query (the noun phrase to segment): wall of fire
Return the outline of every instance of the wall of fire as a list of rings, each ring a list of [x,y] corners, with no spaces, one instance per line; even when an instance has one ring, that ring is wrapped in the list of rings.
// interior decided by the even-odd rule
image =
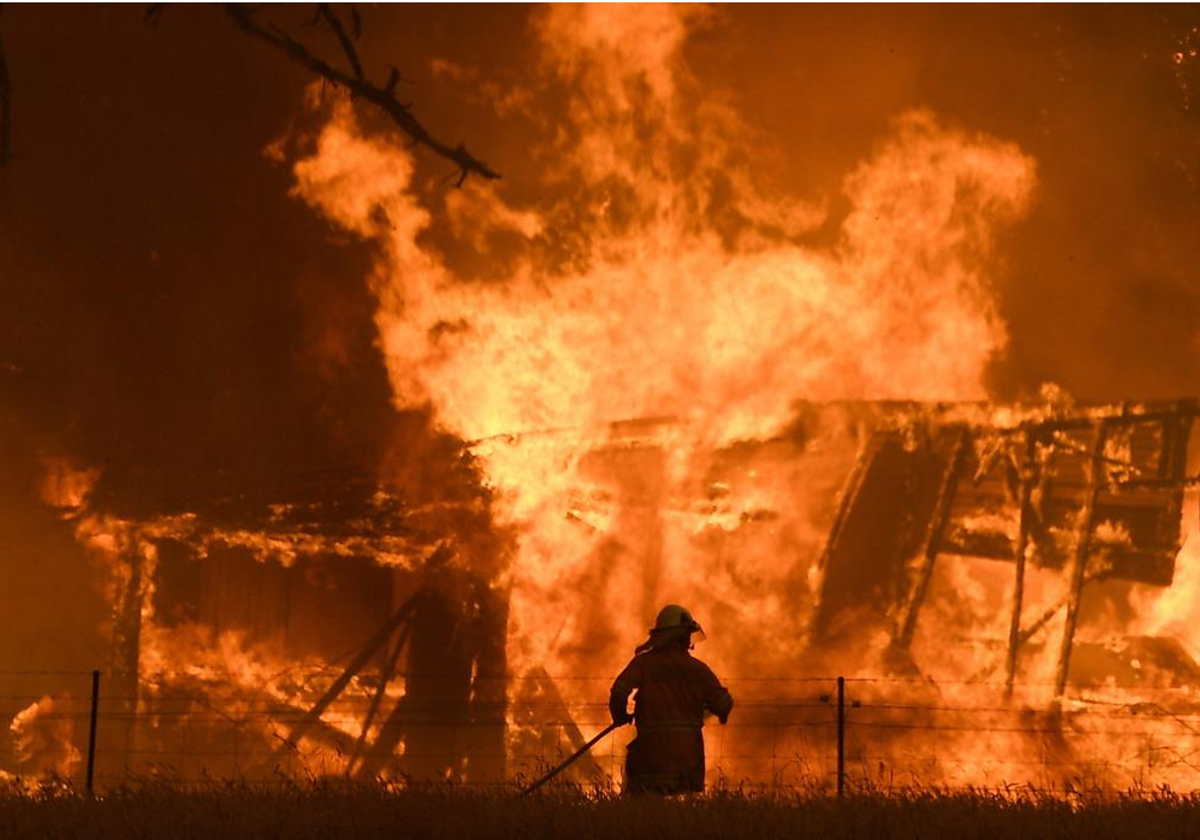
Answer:
[[[1136,408],[1120,407],[1058,413],[1044,409],[1017,417],[978,406],[845,404],[800,407],[794,426],[768,439],[680,446],[679,424],[667,421],[615,425],[574,458],[573,488],[562,501],[563,518],[586,535],[587,550],[569,562],[568,588],[577,595],[548,655],[510,665],[508,573],[494,546],[461,539],[463,528],[449,519],[381,564],[379,553],[305,549],[272,559],[260,546],[149,530],[115,611],[113,672],[129,675],[121,687],[130,724],[106,740],[131,771],[146,771],[147,760],[192,772],[268,775],[281,766],[295,770],[497,782],[581,743],[598,725],[587,716],[608,685],[570,678],[614,673],[630,655],[630,626],[640,635],[664,600],[685,600],[715,632],[703,655],[726,675],[790,675],[871,672],[953,679],[970,660],[979,677],[1031,678],[1061,644],[1047,628],[1070,625],[1056,663],[1063,679],[1104,679],[1127,664],[1073,642],[1128,580],[1164,587],[1173,579],[1192,404]],[[962,568],[989,567],[984,594],[959,592],[962,638],[938,630],[939,657],[923,655],[921,626],[944,620]],[[749,681],[738,688],[752,718],[755,701],[784,699],[798,687]],[[731,751],[765,754],[769,733],[749,727],[731,735]],[[585,760],[573,776],[582,781],[612,768]],[[211,654],[221,639],[234,640],[241,655]],[[1025,602],[1014,604],[1014,572],[1026,582]],[[212,719],[216,707],[240,723]],[[981,643],[979,628],[1000,629]],[[194,744],[209,746],[198,761]]]

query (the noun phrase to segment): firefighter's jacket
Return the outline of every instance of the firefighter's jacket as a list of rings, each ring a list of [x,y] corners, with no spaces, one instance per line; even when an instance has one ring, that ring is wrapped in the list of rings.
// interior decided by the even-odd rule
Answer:
[[[629,695],[636,690],[634,718],[638,735],[628,748],[626,764],[626,790],[671,793],[703,790],[705,765],[702,729],[705,713],[713,713],[724,723],[733,706],[732,697],[708,666],[692,656],[681,646],[672,645],[649,650],[635,657],[616,679],[611,689],[610,706],[614,719],[625,718]]]

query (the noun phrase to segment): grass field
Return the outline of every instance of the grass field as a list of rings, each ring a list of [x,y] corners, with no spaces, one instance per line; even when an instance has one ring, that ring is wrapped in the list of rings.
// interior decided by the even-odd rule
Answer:
[[[1165,791],[1106,796],[1053,796],[1027,792],[1002,796],[982,793],[920,792],[856,795],[840,800],[819,796],[780,797],[721,793],[685,800],[637,799],[557,793],[523,798],[514,794],[474,793],[457,790],[395,790],[373,786],[338,786],[318,783],[264,787],[235,784],[187,790],[164,784],[144,784],[120,789],[93,800],[52,786],[29,792],[10,792],[0,800],[0,837],[73,838],[420,838],[506,838],[595,840],[602,838],[646,838],[678,840],[717,838],[1082,838],[1089,840],[1200,837],[1200,796],[1178,796]]]

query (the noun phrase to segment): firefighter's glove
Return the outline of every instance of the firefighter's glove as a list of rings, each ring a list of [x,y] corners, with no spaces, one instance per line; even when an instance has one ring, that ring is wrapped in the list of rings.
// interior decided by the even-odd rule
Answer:
[[[633,716],[626,711],[611,710],[612,720],[615,725],[622,726],[628,724],[633,720]]]

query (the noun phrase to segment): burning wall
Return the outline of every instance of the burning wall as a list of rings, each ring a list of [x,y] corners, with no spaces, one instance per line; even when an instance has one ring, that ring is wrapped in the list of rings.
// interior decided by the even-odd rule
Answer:
[[[559,574],[516,583],[513,595],[554,604],[553,621],[510,628],[513,664],[534,661],[567,678],[563,692],[599,728],[604,716],[594,705],[644,634],[658,604],[685,602],[711,630],[700,652],[747,702],[739,726],[720,734],[722,755],[709,764],[712,774],[764,782],[790,758],[820,762],[831,746],[806,727],[830,725],[819,678],[838,673],[870,680],[858,690],[879,706],[914,709],[908,718],[876,725],[911,730],[886,741],[889,766],[899,748],[910,756],[931,744],[924,704],[1039,714],[1056,706],[1064,685],[1121,688],[1112,681],[1159,642],[1125,638],[1147,618],[1129,614],[1130,580],[1157,587],[1170,584],[1179,541],[1191,404],[1082,410],[1017,410],[975,405],[845,403],[804,406],[786,434],[717,447],[697,443],[682,422],[616,424],[575,463],[574,484],[543,512],[560,526],[546,550],[543,573],[554,563]],[[1053,765],[1078,768],[1119,748],[1074,737],[1071,724],[1051,720],[1025,737],[1018,721],[1005,748],[1027,756],[1018,767],[986,768],[995,740],[958,743],[953,770],[946,755],[921,759],[919,775],[927,781],[1044,781],[1060,771],[1039,763],[1041,733],[1060,732]],[[1183,688],[1183,705],[1196,665],[1168,640],[1154,657],[1157,686]],[[1101,427],[1109,429],[1090,491],[1087,440]],[[1138,685],[1129,683],[1128,706],[1136,705]],[[544,439],[504,445],[549,447]],[[911,774],[917,761],[897,760]]]

